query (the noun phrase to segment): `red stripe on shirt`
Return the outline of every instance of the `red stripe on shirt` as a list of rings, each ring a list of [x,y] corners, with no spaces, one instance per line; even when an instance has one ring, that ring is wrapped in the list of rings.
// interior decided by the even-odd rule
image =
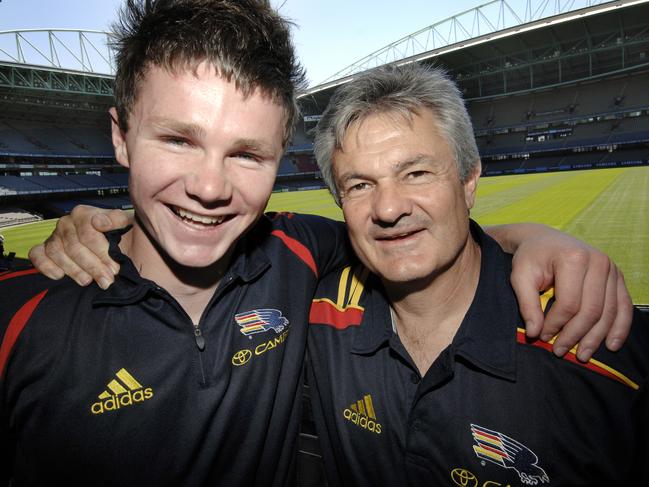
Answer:
[[[473,431],[477,433],[481,436],[482,436],[486,437],[495,441],[500,441],[500,437],[494,435],[486,432],[482,430],[477,428],[473,428]]]
[[[45,290],[32,298],[22,306],[12,318],[5,333],[0,349],[0,377],[4,376],[5,367],[11,352],[19,336],[29,319],[40,302],[49,290]]]
[[[616,371],[620,376],[616,375],[601,367],[591,360],[585,363],[578,360],[575,353],[569,350],[562,358],[582,367],[586,368],[598,374],[615,380],[625,385],[634,388],[629,384],[619,376],[626,377],[622,374]],[[552,352],[553,345],[550,343],[544,342],[540,340],[532,340],[527,338],[524,331],[517,330],[517,339],[518,343],[527,344],[544,349],[549,352]]]
[[[350,307],[340,310],[330,303],[325,301],[318,301],[314,300],[311,306],[309,320],[309,324],[322,324],[332,326],[338,329],[345,329],[351,326],[359,326],[362,320],[364,309]]]
[[[500,456],[509,459],[509,455],[504,451],[498,448],[489,445],[483,444],[481,442],[480,447],[484,449]]]
[[[12,272],[0,275],[0,281],[2,281],[16,277],[18,277],[26,275],[35,274],[39,272],[38,269],[32,268],[34,269],[29,269],[20,271]]]
[[[275,230],[270,233],[282,240],[286,246],[304,262],[312,270],[316,277],[318,277],[317,267],[314,259],[308,248],[294,238],[287,236],[282,230]]]

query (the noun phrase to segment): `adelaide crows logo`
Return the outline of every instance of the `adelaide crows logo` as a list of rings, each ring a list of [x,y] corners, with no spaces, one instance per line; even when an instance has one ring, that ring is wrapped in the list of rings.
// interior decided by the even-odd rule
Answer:
[[[274,309],[258,309],[236,314],[235,319],[236,323],[241,327],[241,333],[246,336],[264,332],[273,329],[278,334],[283,331],[288,324],[288,319],[282,316],[281,311]]]
[[[472,447],[479,458],[509,469],[515,470],[524,484],[533,485],[549,483],[549,478],[544,469],[538,466],[538,456],[523,444],[501,433],[471,423],[471,429],[474,439],[477,444]]]

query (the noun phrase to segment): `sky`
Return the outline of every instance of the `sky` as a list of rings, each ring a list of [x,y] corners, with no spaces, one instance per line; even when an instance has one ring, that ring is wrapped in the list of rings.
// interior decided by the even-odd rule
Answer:
[[[315,85],[370,53],[415,31],[482,4],[486,0],[390,0],[270,0],[275,7],[295,24],[293,32],[295,45],[302,63],[306,68],[309,85]],[[107,30],[122,0],[0,0],[0,31],[33,28],[65,28],[99,30]],[[508,0],[513,4],[521,4],[523,0]]]

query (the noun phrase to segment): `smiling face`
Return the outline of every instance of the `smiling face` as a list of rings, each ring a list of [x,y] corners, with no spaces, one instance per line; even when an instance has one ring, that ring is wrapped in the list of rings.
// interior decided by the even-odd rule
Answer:
[[[438,128],[438,123],[431,110],[423,109],[410,120],[396,113],[373,114],[350,126],[344,137],[341,150],[335,152],[333,158],[334,177],[341,197],[342,208],[354,249],[366,266],[388,283],[425,283],[451,267],[466,248],[469,240],[468,211],[473,205],[479,169],[462,184],[451,148]]]
[[[285,119],[284,108],[256,90],[246,99],[234,84],[219,77],[211,65],[202,62],[196,69],[186,69],[173,72],[154,66],[149,68],[139,86],[138,97],[129,118],[129,130],[125,134],[114,121],[112,128],[113,142],[118,163],[130,169],[129,188],[137,219],[134,227],[130,255],[141,264],[153,266],[160,264],[152,255],[159,254],[183,266],[204,267],[225,262],[236,242],[260,217],[270,196],[283,149],[282,142]]]

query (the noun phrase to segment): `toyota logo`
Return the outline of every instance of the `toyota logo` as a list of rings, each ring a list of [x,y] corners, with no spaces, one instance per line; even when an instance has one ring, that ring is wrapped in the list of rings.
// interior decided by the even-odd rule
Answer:
[[[232,364],[235,366],[241,366],[245,364],[250,360],[252,356],[252,352],[246,348],[235,353],[232,357]]]
[[[451,477],[456,486],[463,487],[475,487],[478,485],[478,481],[474,474],[467,470],[459,468],[455,468],[451,473]]]

